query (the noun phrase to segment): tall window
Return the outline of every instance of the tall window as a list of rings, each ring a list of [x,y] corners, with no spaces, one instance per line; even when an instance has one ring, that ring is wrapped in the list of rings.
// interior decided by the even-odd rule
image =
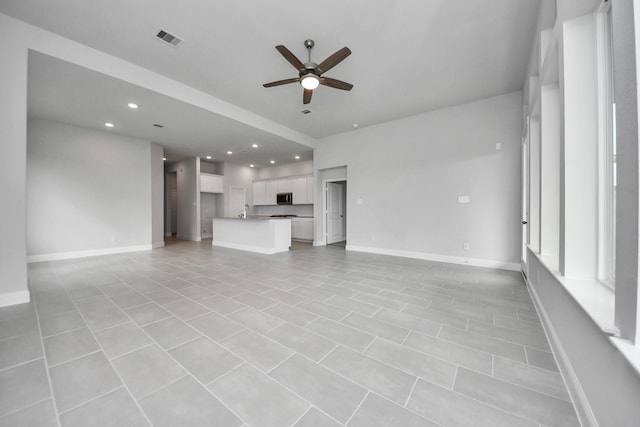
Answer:
[[[613,49],[611,2],[604,0],[597,15],[598,35],[598,86],[599,124],[599,187],[598,191],[599,203],[599,263],[598,274],[599,280],[611,288],[615,288],[615,238],[616,228],[615,224],[616,206],[616,146],[615,123],[615,107],[613,73]]]

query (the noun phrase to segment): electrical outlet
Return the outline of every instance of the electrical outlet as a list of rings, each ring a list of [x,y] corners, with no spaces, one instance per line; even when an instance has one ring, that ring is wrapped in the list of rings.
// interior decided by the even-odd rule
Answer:
[[[206,229],[202,229],[202,234],[206,234],[207,230]]]
[[[111,235],[113,236],[110,236],[110,241],[112,242],[116,242],[116,240],[117,240],[115,235]]]
[[[463,249],[466,250],[470,250],[470,244],[467,242],[466,241],[463,245]]]

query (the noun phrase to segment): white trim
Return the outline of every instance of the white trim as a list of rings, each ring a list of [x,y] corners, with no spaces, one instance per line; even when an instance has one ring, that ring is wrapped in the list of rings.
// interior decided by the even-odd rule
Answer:
[[[28,290],[21,291],[9,292],[0,294],[0,307],[4,307],[13,305],[26,303],[30,302],[30,294]]]
[[[116,254],[149,250],[153,249],[153,245],[136,245],[134,246],[118,247],[88,250],[82,251],[77,251],[32,255],[27,256],[27,262],[30,263],[70,259],[104,255]]]
[[[159,241],[161,242],[156,242],[152,244],[152,249],[155,249],[160,248],[165,246],[165,242],[163,241]]]
[[[343,182],[347,183],[347,178],[345,177],[343,178],[334,178],[326,179],[322,181],[322,220],[322,237],[321,241],[317,246],[326,246],[328,238],[327,233],[327,203],[328,183],[337,182]],[[347,225],[345,220],[345,236],[347,236]],[[344,207],[346,211],[346,204]]]
[[[482,267],[500,269],[512,271],[521,271],[521,264],[518,262],[507,262],[491,260],[459,257],[444,255],[410,251],[382,248],[358,246],[346,244],[346,250],[369,253],[401,257],[433,261]]]
[[[581,425],[597,427],[599,425],[580,382],[560,341],[550,319],[539,298],[534,287],[525,276],[525,280],[532,300],[539,315],[553,354],[566,385]]]
[[[282,248],[267,248],[255,246],[224,242],[216,241],[212,242],[212,246],[216,246],[221,247],[233,249],[248,251],[264,254],[273,254],[290,251],[288,247],[286,249]]]
[[[597,279],[613,289],[615,285],[614,277],[615,267],[614,263],[615,241],[614,229],[615,223],[614,189],[614,159],[612,147],[615,142],[615,116],[611,81],[612,77],[611,48],[611,26],[609,20],[611,5],[609,1],[601,1],[595,14],[596,30],[597,88],[598,128],[598,163],[597,200],[598,204],[597,231]]]
[[[609,337],[609,339],[613,344],[628,361],[634,370],[640,375],[640,348],[628,340],[616,337]]]

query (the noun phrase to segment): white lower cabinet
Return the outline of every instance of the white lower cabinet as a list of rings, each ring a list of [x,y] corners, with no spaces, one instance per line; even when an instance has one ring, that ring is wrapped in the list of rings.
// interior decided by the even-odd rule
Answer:
[[[291,218],[291,225],[292,229],[291,236],[292,239],[297,240],[313,241],[314,237],[314,227],[313,218]]]

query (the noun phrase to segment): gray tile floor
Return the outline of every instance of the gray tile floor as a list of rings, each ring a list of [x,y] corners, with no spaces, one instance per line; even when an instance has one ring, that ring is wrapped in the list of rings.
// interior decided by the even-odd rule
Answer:
[[[338,247],[314,248],[297,244],[289,253],[265,256],[209,246],[210,242],[173,242],[164,248],[146,252],[34,264],[28,266],[34,303],[0,309],[0,426],[342,426],[575,426],[580,425],[523,281],[518,273],[350,252]]]

